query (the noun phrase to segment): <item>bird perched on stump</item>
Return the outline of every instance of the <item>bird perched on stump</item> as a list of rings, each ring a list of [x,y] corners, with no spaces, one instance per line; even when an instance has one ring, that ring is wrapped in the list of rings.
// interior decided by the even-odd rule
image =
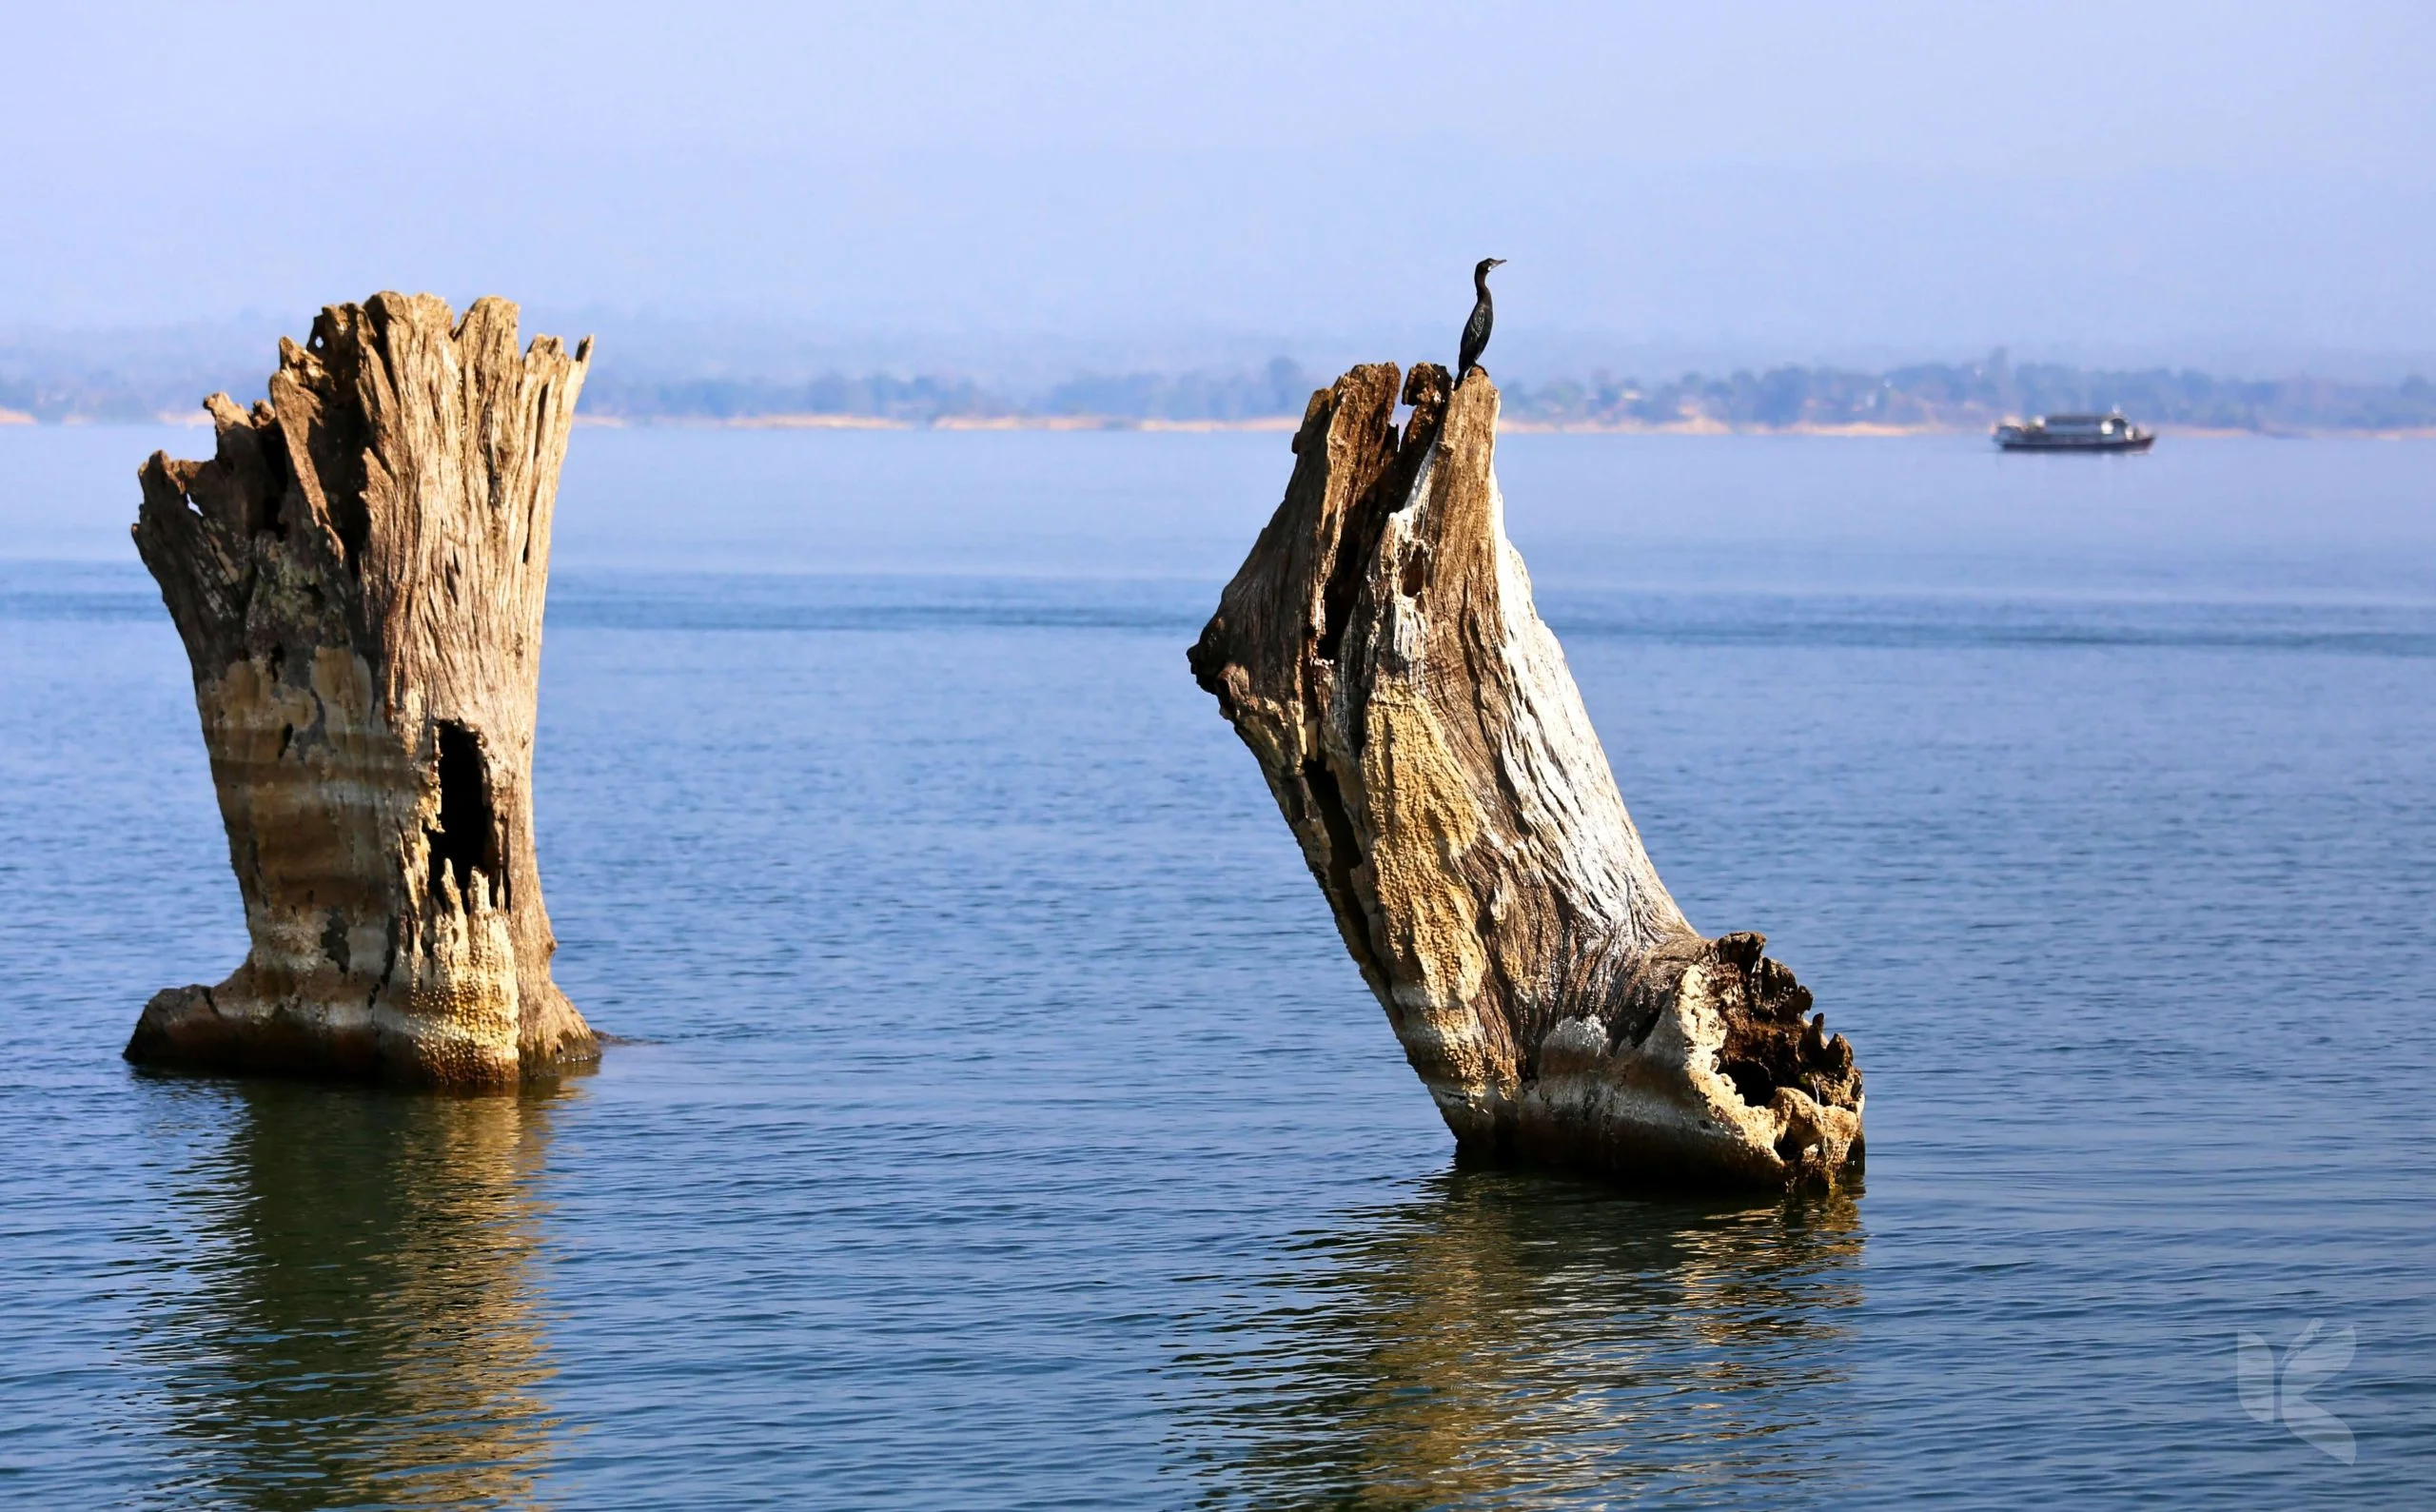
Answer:
[[[1456,382],[1460,383],[1475,367],[1490,338],[1494,319],[1492,299],[1485,279],[1491,269],[1503,264],[1503,259],[1488,258],[1481,261],[1476,266],[1474,276],[1476,303],[1463,332]]]

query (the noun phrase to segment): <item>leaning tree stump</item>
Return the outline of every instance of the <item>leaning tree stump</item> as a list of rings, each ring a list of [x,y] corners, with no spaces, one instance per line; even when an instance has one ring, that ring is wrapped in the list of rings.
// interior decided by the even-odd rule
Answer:
[[[1401,392],[1413,412],[1399,435],[1397,368],[1364,364],[1314,395],[1294,443],[1297,461],[1285,496],[1190,654],[1190,667],[1254,755],[1335,915],[1342,937],[1461,1146],[1660,1184],[1794,1186],[1858,1169],[1863,1090],[1849,1044],[1808,1013],[1812,997],[1752,933],[1705,939],[1689,926],[1647,858],[1554,637],[1536,615],[1524,564],[1505,537],[1493,457],[1500,396],[1482,370],[1451,391],[1444,368],[1418,365]]]
[[[137,1063],[375,1077],[452,1086],[501,1085],[598,1057],[596,1038],[549,973],[555,944],[535,864],[530,787],[543,607],[555,491],[590,349],[542,336],[520,352],[515,304],[485,298],[458,321],[441,299],[386,293],[323,310],[304,347],[285,340],[267,401],[246,413],[223,394],[206,401],[218,431],[215,459],[196,463],[155,454],[144,466],[135,540],[183,639],[250,937],[248,956],[223,984],[164,990],[146,1006],[125,1054]]]

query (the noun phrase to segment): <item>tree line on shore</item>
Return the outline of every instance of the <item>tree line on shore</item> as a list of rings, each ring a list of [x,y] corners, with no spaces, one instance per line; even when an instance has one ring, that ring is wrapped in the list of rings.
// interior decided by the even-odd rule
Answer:
[[[1919,363],[1876,372],[1800,364],[1648,382],[1609,374],[1503,381],[1504,414],[1513,421],[1585,428],[1776,430],[1849,427],[1976,430],[2010,417],[2118,409],[2144,424],[2264,433],[2436,430],[2436,384],[2420,375],[2388,385],[2302,377],[2264,380],[2221,377],[2188,369],[2099,370],[2056,363],[2010,363],[2001,351],[1974,363]],[[786,416],[825,416],[918,425],[961,422],[1086,421],[1224,424],[1297,418],[1321,377],[1282,356],[1255,369],[1080,373],[1051,384],[1021,387],[953,373],[680,376],[599,366],[583,393],[582,414],[627,422],[735,422]],[[0,345],[0,413],[39,422],[148,422],[193,413],[201,394],[222,388],[245,399],[260,379],[234,378],[188,353],[162,361],[69,364],[47,353]]]
[[[1655,385],[1600,375],[1587,382],[1564,379],[1509,392],[1507,413],[1541,422],[1631,428],[1704,425],[1749,431],[1860,426],[1934,429],[1981,429],[2012,417],[2119,410],[2143,423],[2247,432],[2387,431],[2436,428],[2436,385],[2416,375],[2391,386],[2305,378],[2264,380],[2229,379],[2189,369],[2105,370],[2053,363],[2010,364],[1998,354],[1977,364],[1922,363],[1874,373],[1828,367],[1786,366],[1711,377],[1693,372]]]

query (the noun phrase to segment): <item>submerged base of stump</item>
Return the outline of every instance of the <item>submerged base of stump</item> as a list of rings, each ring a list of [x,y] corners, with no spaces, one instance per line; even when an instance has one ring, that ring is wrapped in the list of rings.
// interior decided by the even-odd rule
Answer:
[[[1286,496],[1190,653],[1191,669],[1254,755],[1360,969],[1464,1152],[1543,1161],[1639,1184],[1785,1188],[1856,1176],[1862,1160],[1862,1081],[1850,1046],[1813,1012],[1811,995],[1751,933],[1704,937],[1691,928],[1657,875],[1634,829],[1556,639],[1536,615],[1524,563],[1506,539],[1493,461],[1500,396],[1481,368],[1454,387],[1443,367],[1367,364],[1314,396],[1293,445],[1297,461]]]

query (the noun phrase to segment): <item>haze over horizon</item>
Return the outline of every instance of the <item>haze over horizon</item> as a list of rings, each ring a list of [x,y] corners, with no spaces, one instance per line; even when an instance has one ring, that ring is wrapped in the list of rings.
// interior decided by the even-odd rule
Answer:
[[[2369,2],[2310,8],[2091,5],[1656,8],[1254,5],[1180,14],[1076,3],[1026,9],[730,6],[683,15],[630,5],[483,8],[447,1],[384,16],[279,3],[214,12],[136,4],[12,18],[12,52],[41,61],[0,104],[0,325],[22,331],[276,322],[383,287],[516,297],[539,319],[665,334],[708,330],[874,361],[1252,361],[1279,351],[1318,362],[1452,344],[1475,257],[1502,255],[1500,356],[1524,367],[1790,362],[1881,363],[2012,346],[2016,357],[2395,377],[2436,357],[2436,312],[2420,265],[2436,237],[2436,8]]]

